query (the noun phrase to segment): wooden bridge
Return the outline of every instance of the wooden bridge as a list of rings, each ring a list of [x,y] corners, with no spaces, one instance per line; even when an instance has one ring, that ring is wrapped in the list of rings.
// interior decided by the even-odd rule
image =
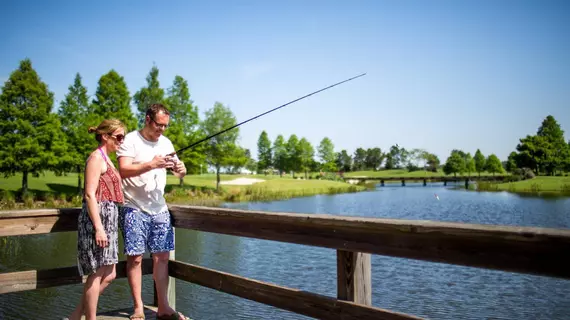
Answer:
[[[371,254],[397,257],[569,279],[570,275],[570,230],[562,229],[487,225],[425,221],[351,217],[317,214],[277,213],[228,209],[170,205],[175,227],[246,237],[337,249],[337,293],[326,296],[277,285],[207,268],[177,260],[173,253],[168,265],[170,278],[169,299],[174,305],[175,293],[174,278],[318,319],[420,319],[417,317],[372,306],[371,285]],[[9,211],[0,212],[0,236],[15,236],[76,231],[79,208]],[[82,283],[86,280],[79,276],[76,266],[42,270],[24,270],[0,274],[0,294],[42,288]],[[103,319],[128,318],[129,309],[102,311]],[[126,277],[125,262],[121,261],[117,266],[117,278]],[[143,274],[151,274],[152,260],[143,260]],[[147,309],[147,319],[151,319],[155,309],[151,305]],[[179,310],[191,317],[193,310]],[[220,318],[231,318],[233,315],[220,315]]]
[[[468,188],[470,181],[496,181],[501,182],[506,180],[509,176],[507,175],[496,175],[494,176],[447,176],[403,177],[376,177],[370,176],[366,177],[362,176],[345,176],[344,179],[346,182],[354,184],[361,182],[380,181],[381,186],[385,186],[385,182],[400,181],[402,186],[405,186],[406,181],[411,181],[415,182],[419,181],[423,181],[423,185],[426,186],[428,182],[443,182],[445,187],[448,182],[465,182],[465,188]]]

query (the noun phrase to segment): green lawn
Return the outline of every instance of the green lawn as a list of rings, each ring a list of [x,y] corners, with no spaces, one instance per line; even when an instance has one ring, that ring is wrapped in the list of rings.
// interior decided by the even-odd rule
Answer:
[[[559,176],[541,176],[531,179],[525,180],[509,183],[505,183],[497,184],[497,189],[500,190],[515,192],[555,192],[570,193],[570,177],[566,176],[565,177]]]
[[[214,192],[216,185],[216,174],[205,174],[203,175],[189,175],[184,178],[184,188],[179,188],[179,179],[172,175],[168,176],[166,190],[169,202],[178,203],[211,204],[227,201],[274,200],[311,195],[361,191],[367,188],[363,186],[356,186],[343,182],[324,180],[303,180],[275,175],[234,175],[224,174],[220,176],[222,182],[239,178],[250,178],[261,179],[265,181],[251,185],[221,185],[221,193]],[[38,177],[28,176],[28,184],[34,200],[47,201],[49,197],[48,194],[59,195],[65,194],[67,197],[56,196],[56,199],[70,198],[77,194],[77,174],[68,174],[64,176],[57,176],[50,171]],[[0,190],[13,191],[21,190],[22,175],[18,174],[8,178],[0,178]]]

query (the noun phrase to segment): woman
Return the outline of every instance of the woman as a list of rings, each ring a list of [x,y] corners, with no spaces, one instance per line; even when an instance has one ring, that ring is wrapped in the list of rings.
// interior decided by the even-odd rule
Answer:
[[[110,160],[108,155],[117,151],[125,136],[125,126],[121,121],[113,119],[103,120],[98,127],[89,127],[89,133],[95,133],[95,138],[99,144],[98,148],[91,153],[86,162],[85,173],[85,189],[82,210],[78,218],[78,265],[80,276],[88,275],[85,285],[81,301],[70,317],[71,320],[80,319],[84,313],[87,319],[95,319],[99,295],[111,282],[115,277],[115,265],[118,261],[118,205],[124,201],[121,185],[121,178],[118,171]]]

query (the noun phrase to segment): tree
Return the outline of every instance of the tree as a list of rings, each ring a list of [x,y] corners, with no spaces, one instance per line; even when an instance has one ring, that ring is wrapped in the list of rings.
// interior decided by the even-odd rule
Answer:
[[[127,129],[126,131],[132,131],[137,129],[137,122],[130,108],[130,95],[123,77],[118,74],[115,70],[111,70],[100,78],[98,82],[98,86],[93,103],[92,109],[94,113],[98,115],[103,119],[113,118],[120,119],[125,125]]]
[[[398,145],[397,144],[392,146],[391,146],[389,151],[386,157],[385,169],[389,170],[399,168],[400,166],[400,158],[401,160],[400,153],[400,149]]]
[[[477,150],[474,157],[476,171],[477,171],[479,176],[480,176],[482,171],[484,171],[486,166],[486,160],[480,149],[477,149]]]
[[[87,93],[87,88],[83,86],[81,77],[78,72],[74,79],[74,83],[68,87],[69,91],[60,105],[58,112],[59,119],[63,133],[67,138],[67,148],[71,169],[78,174],[77,189],[80,195],[82,191],[82,174],[84,170],[85,162],[92,150],[96,148],[97,143],[92,134],[88,133],[89,126],[96,126],[100,122],[97,115],[89,112],[89,105]]]
[[[365,166],[367,169],[371,169],[375,171],[380,167],[383,160],[384,160],[384,156],[380,148],[376,147],[377,148],[371,148],[367,149],[366,153],[365,162]]]
[[[503,168],[501,162],[498,157],[494,154],[492,154],[488,156],[486,163],[486,170],[494,175],[496,174],[494,173],[503,173]]]
[[[301,169],[305,174],[305,179],[309,178],[308,177],[308,173],[311,169],[311,167],[314,162],[314,154],[315,152],[313,147],[309,141],[305,138],[302,138],[299,142],[300,159],[301,165]]]
[[[220,176],[220,168],[234,164],[236,159],[240,157],[240,149],[236,144],[239,134],[239,128],[235,128],[217,136],[205,142],[205,151],[208,164],[214,167],[216,171],[216,189],[219,190]],[[216,102],[213,108],[206,111],[204,120],[201,126],[205,135],[209,136],[235,125],[237,121],[230,109],[226,107],[220,102]]]
[[[548,154],[548,157],[542,161],[542,166],[548,175],[554,175],[557,170],[560,170],[565,161],[566,149],[568,147],[564,138],[564,132],[553,116],[548,115],[543,121],[537,132],[537,137],[543,137],[546,143],[544,152]]]
[[[337,171],[335,162],[336,158],[335,157],[334,146],[331,140],[327,136],[321,140],[321,141],[317,149],[320,158],[323,163],[323,170],[327,172],[333,172]]]
[[[39,76],[32,66],[31,60],[25,59],[20,62],[18,69],[12,72],[3,87],[0,96],[0,114],[2,121],[0,121],[0,170],[6,178],[22,172],[22,193],[28,193],[28,175],[38,176],[45,170],[53,170],[60,174],[72,162],[66,149],[66,140],[61,130],[61,126],[56,114],[51,113],[53,106],[53,94]]]
[[[267,131],[262,131],[258,139],[257,145],[258,153],[258,171],[264,171],[267,175],[267,169],[271,168],[272,160],[272,156],[271,143],[266,132]]]
[[[296,172],[301,171],[301,165],[300,150],[298,145],[299,143],[298,137],[294,133],[289,138],[286,144],[287,155],[287,159],[286,163],[287,171],[292,171],[294,177]]]
[[[514,173],[517,168],[516,160],[517,158],[517,153],[513,151],[509,154],[508,159],[505,166],[505,170],[510,173]]]
[[[245,149],[245,152],[244,152],[246,160],[245,167],[245,168],[253,173],[258,170],[258,165],[256,161],[251,157],[251,153],[249,149]]]
[[[182,76],[176,75],[172,85],[168,90],[168,94],[166,101],[170,115],[169,127],[164,133],[173,143],[175,150],[183,148],[205,137],[199,126],[198,108],[190,98],[190,94],[187,81]],[[182,154],[178,154],[179,158],[184,161],[188,173],[199,173],[201,165],[205,164],[204,150],[205,144],[199,144],[192,148],[184,150]],[[181,187],[184,182],[184,176],[178,180]]]
[[[365,160],[367,155],[367,151],[364,149],[359,147],[355,150],[353,158],[353,170],[355,171],[364,170],[366,169],[366,165]]]
[[[137,116],[138,120],[138,123],[140,127],[144,126],[144,121],[146,113],[147,108],[152,104],[157,103],[164,103],[164,89],[160,88],[159,79],[158,81],[159,72],[158,68],[154,64],[146,78],[147,86],[142,88],[134,94],[133,99],[137,106],[138,112]],[[185,82],[183,79],[179,79],[177,80]],[[175,77],[175,86],[177,81]],[[182,84],[178,84],[179,87]]]
[[[531,168],[534,172],[537,175],[546,170],[546,166],[549,160],[552,156],[552,149],[546,138],[543,136],[534,135],[534,136],[527,135],[527,137],[520,139],[520,142],[515,149],[519,152],[516,159],[517,165],[520,168]]]
[[[440,160],[437,155],[429,153],[426,156],[426,160],[428,169],[433,172],[438,172],[438,169],[440,165]]]
[[[464,160],[465,162],[465,170],[470,177],[471,173],[472,172],[476,172],[476,164],[474,159],[469,152],[465,156]]]
[[[336,154],[336,159],[335,163],[338,169],[344,172],[350,171],[351,169],[352,163],[352,159],[346,150],[342,150],[342,151]]]
[[[280,175],[286,170],[287,162],[287,150],[285,144],[284,138],[280,133],[276,138],[274,142],[273,151],[273,166],[279,170]]]
[[[448,175],[452,173],[457,177],[457,173],[461,173],[465,172],[465,163],[464,159],[461,155],[460,153],[455,150],[453,150],[447,160],[445,164],[443,169],[445,174]]]

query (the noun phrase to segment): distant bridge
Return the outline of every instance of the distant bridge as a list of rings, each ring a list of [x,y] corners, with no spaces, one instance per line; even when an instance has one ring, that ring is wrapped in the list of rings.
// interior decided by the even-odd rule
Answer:
[[[355,177],[347,176],[344,177],[345,181],[349,183],[354,184],[361,182],[376,181],[380,181],[382,187],[384,186],[386,181],[401,181],[402,186],[405,186],[406,181],[423,181],[423,185],[427,187],[427,182],[443,182],[445,187],[447,184],[447,182],[459,182],[464,181],[466,189],[468,186],[470,181],[495,181],[502,182],[508,178],[508,175],[501,175],[489,176],[429,176],[423,177],[383,177],[361,176],[353,176]]]

